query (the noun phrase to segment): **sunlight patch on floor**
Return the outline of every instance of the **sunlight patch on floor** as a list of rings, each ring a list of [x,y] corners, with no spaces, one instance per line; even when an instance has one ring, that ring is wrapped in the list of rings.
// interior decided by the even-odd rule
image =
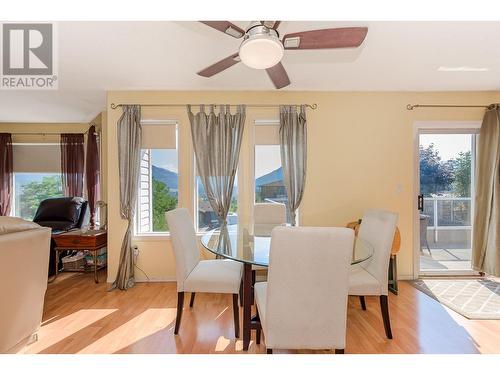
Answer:
[[[91,344],[79,351],[79,353],[114,353],[135,343],[168,327],[176,318],[176,308],[150,308],[125,323],[104,336],[98,339]]]
[[[225,350],[228,346],[230,343],[230,339],[225,338],[224,336],[220,336],[217,341],[215,349],[216,352],[221,352]]]
[[[243,351],[243,340],[238,339],[235,343],[235,349],[233,349],[237,352],[239,352]],[[252,340],[250,340],[249,347],[250,349],[254,343],[254,341]]]
[[[56,317],[47,320],[38,332],[38,340],[32,344],[27,346],[20,351],[20,353],[38,353],[51,346],[57,343],[100,320],[118,310],[116,309],[83,309],[76,312],[56,320],[54,320]]]

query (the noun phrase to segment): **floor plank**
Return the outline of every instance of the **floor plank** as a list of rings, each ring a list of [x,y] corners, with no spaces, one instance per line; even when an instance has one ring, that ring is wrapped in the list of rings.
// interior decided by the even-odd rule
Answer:
[[[38,341],[22,349],[19,353],[242,353],[242,340],[235,340],[231,306],[231,295],[197,294],[194,307],[190,310],[187,297],[179,336],[173,335],[177,296],[175,283],[139,283],[133,288],[127,291],[116,290],[109,292],[105,283],[95,285],[90,274],[65,274],[48,286],[42,326],[38,334]],[[394,340],[386,340],[377,297],[366,297],[367,311],[361,311],[358,298],[349,297],[346,353],[500,353],[500,321],[469,320],[443,306],[405,282],[401,282],[399,296],[390,294],[389,299],[392,328]],[[252,341],[248,353],[265,353],[265,338],[259,346]],[[102,273],[101,280],[106,278]]]

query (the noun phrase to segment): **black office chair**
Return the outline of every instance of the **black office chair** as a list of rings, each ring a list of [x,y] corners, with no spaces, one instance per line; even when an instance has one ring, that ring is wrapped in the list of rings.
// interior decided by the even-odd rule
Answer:
[[[37,210],[33,221],[42,226],[51,228],[54,235],[74,229],[78,229],[85,225],[89,222],[88,202],[80,197],[62,197],[60,198],[50,198],[42,201]],[[55,275],[55,241],[51,239],[51,244],[49,268],[49,276]],[[60,259],[58,267],[62,269],[62,263]]]

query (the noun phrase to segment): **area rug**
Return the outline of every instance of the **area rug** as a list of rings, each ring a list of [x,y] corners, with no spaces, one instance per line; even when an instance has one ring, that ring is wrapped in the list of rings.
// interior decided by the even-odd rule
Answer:
[[[491,279],[423,279],[412,281],[413,286],[439,302],[460,314],[470,319],[500,319],[500,283]]]

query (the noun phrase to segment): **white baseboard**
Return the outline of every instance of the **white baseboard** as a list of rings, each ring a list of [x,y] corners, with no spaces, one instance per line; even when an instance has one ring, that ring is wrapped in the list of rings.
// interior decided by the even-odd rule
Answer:
[[[413,280],[415,279],[413,275],[398,275],[398,280]]]
[[[151,283],[160,282],[176,282],[176,278],[174,277],[152,277],[151,276],[149,280],[145,277],[135,278],[135,282],[141,282],[139,283],[148,282],[153,282]],[[398,275],[398,280],[414,280],[415,278],[411,275]],[[267,281],[266,277],[262,275],[257,275],[256,280],[258,282],[263,281]],[[107,279],[107,283],[111,285],[112,284],[114,280]]]
[[[174,277],[157,277],[159,278],[154,277],[150,277],[149,281],[147,278],[143,277],[140,278],[135,278],[135,282],[143,283],[144,282],[153,282],[151,283],[160,282],[176,282],[176,278]],[[107,283],[110,285],[115,281],[107,278]]]

